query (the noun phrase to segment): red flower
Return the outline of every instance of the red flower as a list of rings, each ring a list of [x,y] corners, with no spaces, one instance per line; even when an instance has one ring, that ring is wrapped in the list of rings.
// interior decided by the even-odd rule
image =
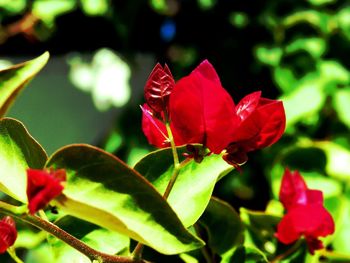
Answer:
[[[240,164],[246,161],[246,152],[266,147],[276,142],[281,136],[285,128],[285,115],[282,101],[269,100],[261,97],[261,92],[257,92],[247,95],[236,107],[231,97],[222,86],[219,77],[211,64],[206,59],[188,76],[181,79],[176,83],[169,96],[168,112],[164,111],[165,117],[159,115],[149,101],[143,106],[144,110],[142,127],[145,134],[150,143],[158,147],[165,147],[169,145],[166,140],[167,134],[164,123],[169,120],[176,145],[199,143],[209,148],[211,152],[218,154],[226,150],[224,159],[233,165]],[[150,81],[148,79],[145,90],[146,90]],[[171,72],[166,74],[171,77]]]
[[[313,254],[315,250],[323,248],[323,244],[319,239],[319,237],[324,237],[333,233],[335,228],[333,219],[329,212],[323,207],[323,195],[321,191],[308,189],[305,182],[297,170],[293,173],[286,169],[282,179],[281,187],[279,197],[287,212],[278,225],[276,236],[281,243],[290,244],[296,241],[303,235],[307,242],[310,253]]]
[[[27,188],[28,206],[30,214],[33,214],[39,210],[44,208],[49,202],[57,196],[62,193],[63,189],[62,182],[66,180],[66,175],[65,170],[61,169],[55,171],[51,170],[48,171],[44,170],[27,169]]]
[[[0,253],[4,253],[9,247],[13,245],[17,237],[17,233],[15,221],[9,216],[4,216],[0,221]]]

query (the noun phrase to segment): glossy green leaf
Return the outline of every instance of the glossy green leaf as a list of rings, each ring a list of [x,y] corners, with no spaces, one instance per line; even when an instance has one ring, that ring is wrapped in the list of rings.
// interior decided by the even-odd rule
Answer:
[[[47,157],[45,152],[39,144],[30,135],[22,123],[14,119],[8,118],[4,118],[0,120],[0,170],[2,171],[0,174],[0,190],[4,192],[12,197],[25,203],[27,202],[26,189],[26,171],[27,167],[40,169],[44,167]]]
[[[128,254],[130,239],[124,235],[98,227],[98,226],[71,216],[66,216],[54,223],[59,227],[77,238],[96,250],[109,254]],[[82,263],[85,262],[90,263],[91,261],[83,254],[74,249],[62,241],[53,237],[50,237],[50,244],[53,249],[55,257],[55,263],[78,262]]]
[[[340,120],[350,129],[350,91],[348,86],[347,89],[337,90],[333,98],[333,106],[337,113]]]
[[[71,145],[58,150],[49,160],[46,167],[66,168],[68,179],[62,196],[56,199],[57,206],[69,214],[98,225],[124,234],[153,248],[164,254],[175,254],[195,249],[202,246],[203,242],[188,232],[181,223],[175,213],[154,187],[135,171],[114,156],[95,147],[87,145]]]
[[[237,212],[227,203],[217,198],[212,197],[205,211],[199,220],[200,224],[204,226],[208,233],[208,244],[212,251],[217,254],[222,255],[231,249],[236,245],[243,241],[243,225],[239,216]]]
[[[18,94],[33,77],[44,67],[47,62],[49,58],[49,53],[45,52],[44,54],[32,60],[19,64],[15,65],[11,67],[0,71],[0,117],[4,115]]]
[[[234,168],[227,164],[220,155],[213,154],[205,157],[201,163],[197,163],[192,159],[181,169],[174,186],[168,198],[169,203],[186,227],[193,225],[197,221],[204,211],[208,204],[214,188],[215,184],[219,178],[226,174]],[[173,158],[171,148],[159,150],[149,154],[136,164],[135,169],[154,185],[159,192],[163,194],[173,173]],[[185,150],[185,146],[177,149],[181,155]]]

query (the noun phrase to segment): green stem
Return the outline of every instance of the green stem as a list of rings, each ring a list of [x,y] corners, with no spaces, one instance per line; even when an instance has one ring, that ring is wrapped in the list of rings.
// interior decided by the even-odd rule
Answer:
[[[279,262],[296,251],[299,248],[303,241],[301,238],[300,240],[299,240],[292,246],[286,251],[285,252],[281,254],[276,256],[275,258],[270,261],[270,263],[275,263]]]
[[[16,254],[14,247],[9,247],[7,250],[8,253],[11,257],[16,263],[24,263]]]
[[[164,199],[167,199],[173,187],[181,169],[187,162],[188,164],[187,160],[184,164],[180,164],[178,155],[177,151],[172,132],[170,127],[170,123],[166,121],[166,128],[168,135],[168,139],[169,139],[172,151],[174,163],[174,168],[172,176],[169,182],[163,195]],[[134,259],[139,259],[142,257],[142,253],[144,245],[143,244],[139,242],[134,249],[132,253]]]
[[[207,263],[213,263],[214,261],[211,256],[207,248],[207,246],[203,246],[201,249],[201,252],[204,258]],[[194,228],[196,233],[199,237],[201,237],[200,230],[197,224],[194,224]]]
[[[52,223],[43,219],[39,217],[26,214],[19,215],[11,211],[6,209],[2,201],[0,209],[0,212],[11,216],[22,222],[28,223],[36,227],[49,233],[54,236],[63,241],[88,257],[92,261],[96,261],[106,263],[145,263],[146,261],[123,256],[111,255],[98,251],[92,248]],[[12,211],[12,205],[9,205],[11,209]]]

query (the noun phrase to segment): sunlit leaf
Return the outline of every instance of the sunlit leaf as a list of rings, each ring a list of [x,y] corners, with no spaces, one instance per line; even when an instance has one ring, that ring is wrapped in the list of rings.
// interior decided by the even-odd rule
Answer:
[[[346,7],[342,9],[336,14],[336,18],[339,26],[342,31],[347,38],[350,39],[350,7],[348,6],[346,6]]]
[[[205,211],[199,220],[200,224],[204,226],[208,233],[208,244],[211,249],[217,254],[222,255],[243,241],[243,225],[237,212],[227,203],[219,199],[212,197]]]
[[[187,231],[169,205],[155,189],[140,175],[117,158],[97,148],[87,145],[71,145],[58,150],[49,160],[46,167],[66,168],[68,179],[62,196],[56,199],[56,205],[67,213],[79,218],[126,235],[151,247],[164,254],[175,254],[195,249],[203,245],[201,241]]]
[[[128,253],[130,240],[129,238],[116,232],[107,230],[85,221],[70,216],[66,216],[54,223],[59,227],[77,238],[94,249],[109,254],[119,254],[126,252]],[[50,240],[50,244],[53,249],[55,257],[55,263],[78,262],[91,262],[86,256],[69,246],[61,240],[51,237]]]
[[[246,236],[245,245],[255,246],[265,253],[268,254],[274,254],[276,250],[277,246],[277,241],[274,235],[277,225],[282,217],[271,214],[264,212],[256,211],[252,211],[247,209],[241,208],[240,211],[241,218],[245,225],[248,231]]]
[[[177,214],[185,226],[191,226],[197,221],[204,211],[208,204],[216,182],[220,177],[226,174],[234,168],[223,161],[220,155],[213,154],[207,157],[200,163],[196,163],[192,158],[186,166],[182,168],[173,188],[168,198],[168,202]],[[163,194],[173,173],[173,159],[171,149],[167,148],[153,152],[148,155],[135,165],[135,169],[154,185],[159,192]],[[185,147],[178,148],[180,155],[185,151]]]
[[[315,143],[315,146],[318,147],[324,151],[327,157],[327,161],[326,170],[329,175],[335,178],[348,182],[350,178],[350,171],[349,167],[350,159],[350,151],[347,149],[337,144],[330,141],[326,141],[320,142]]]
[[[277,47],[272,47],[270,48],[268,47],[261,46],[256,48],[256,56],[259,61],[265,64],[272,66],[277,66],[279,63],[281,59],[283,53],[281,48]]]
[[[336,2],[336,0],[306,0],[310,3],[315,6],[320,6]]]
[[[26,170],[28,167],[33,168],[40,169],[44,167],[47,157],[45,152],[42,148],[31,136],[21,122],[8,118],[4,118],[0,120],[0,170],[2,171],[0,174],[0,190],[4,192],[12,197],[25,203],[27,202],[26,189],[27,179]]]
[[[88,15],[93,16],[103,15],[106,14],[109,9],[109,1],[107,0],[81,0],[82,8],[84,12]]]
[[[282,25],[287,28],[289,28],[301,23],[304,23],[309,24],[315,28],[326,34],[330,33],[333,28],[331,26],[331,22],[330,24],[331,19],[330,15],[324,12],[322,12],[314,10],[301,10],[303,11],[298,11],[285,17],[282,22]]]
[[[328,61],[322,61],[316,65],[320,73],[320,79],[325,82],[334,82],[338,84],[342,84],[344,85],[349,84],[350,80],[350,76],[349,72],[342,64],[337,61],[330,60]]]
[[[340,120],[350,129],[350,87],[346,88],[348,89],[337,90],[333,98],[333,106],[337,113]]]
[[[280,67],[275,67],[273,70],[273,76],[278,88],[279,88],[286,94],[292,91],[294,87],[297,83],[297,80],[292,70],[286,67],[278,66]]]
[[[47,62],[49,58],[49,53],[45,52],[44,54],[32,60],[19,64],[15,65],[11,67],[0,71],[0,117],[4,115],[18,94],[33,77],[44,67]]]
[[[284,104],[286,115],[287,127],[292,125],[301,120],[318,113],[318,112],[322,107],[324,103],[326,98],[324,93],[321,88],[321,82],[313,77],[309,78],[305,78],[298,86],[295,90],[291,92],[287,95],[281,98]]]
[[[32,10],[33,14],[42,20],[47,26],[52,27],[57,16],[58,16],[70,11],[73,11],[76,6],[77,2],[78,1],[72,0],[62,0],[58,1],[54,0],[47,0],[45,1],[34,1],[32,8]]]
[[[231,251],[224,256],[221,261],[221,263],[267,263],[268,261],[266,257],[262,251],[255,247],[245,246],[240,246],[235,249]]]
[[[25,9],[26,5],[26,0],[1,0],[0,3],[0,7],[10,13],[14,13],[14,14],[22,12]]]
[[[309,53],[312,57],[317,58],[321,57],[324,53],[326,50],[326,43],[324,39],[320,38],[298,38],[286,46],[285,50],[287,54],[297,52],[301,50],[304,50]]]
[[[345,195],[341,196],[340,199],[341,205],[339,210],[339,214],[336,220],[336,226],[334,235],[334,239],[332,243],[333,246],[335,251],[342,254],[348,254],[350,253],[350,249],[349,242],[348,238],[350,234],[350,222],[349,218],[350,210],[350,193],[348,190]]]

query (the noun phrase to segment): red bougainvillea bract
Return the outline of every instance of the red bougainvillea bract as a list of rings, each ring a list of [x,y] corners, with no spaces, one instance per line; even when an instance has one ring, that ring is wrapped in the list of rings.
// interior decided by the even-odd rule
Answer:
[[[319,237],[324,237],[333,233],[335,228],[334,222],[332,216],[323,206],[323,193],[318,190],[309,189],[304,180],[298,171],[291,172],[287,169],[286,169],[282,179],[279,197],[287,212],[278,225],[276,236],[281,243],[290,244],[298,240],[301,236],[305,237],[310,253],[313,254],[315,250],[322,249],[323,245]]]
[[[165,124],[169,121],[176,146],[195,143],[201,143],[212,152],[218,154],[225,150],[224,159],[229,163],[234,165],[243,163],[247,160],[246,153],[251,151],[269,146],[276,142],[283,134],[285,127],[285,114],[282,102],[261,97],[260,91],[249,94],[236,105],[229,94],[222,86],[214,67],[205,59],[191,74],[181,79],[176,83],[170,80],[172,76],[167,66],[163,68],[158,64],[152,72],[145,86],[145,96],[146,102],[143,106],[143,113],[142,128],[150,144],[160,148],[169,146]],[[161,94],[165,94],[166,99],[163,99]],[[169,103],[162,107],[164,102]]]
[[[15,222],[12,217],[8,216],[4,216],[0,221],[0,253],[5,253],[8,248],[14,244],[17,237],[17,233],[16,226]]]
[[[61,194],[64,188],[62,182],[66,180],[66,175],[65,170],[61,169],[55,171],[53,170],[45,170],[27,169],[27,197],[29,202],[28,206],[30,214],[33,214],[39,210],[44,208],[52,199]]]

